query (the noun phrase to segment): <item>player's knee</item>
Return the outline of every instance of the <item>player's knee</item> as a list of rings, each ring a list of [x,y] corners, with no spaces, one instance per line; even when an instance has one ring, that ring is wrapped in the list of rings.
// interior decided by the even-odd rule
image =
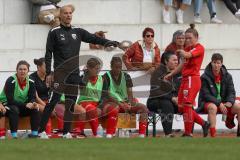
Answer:
[[[86,111],[81,105],[75,105],[74,108],[74,113],[78,114],[83,113],[83,114],[87,112]]]
[[[208,113],[211,114],[216,114],[217,112],[217,106],[215,104],[211,103],[210,103],[207,108],[208,108]]]
[[[234,111],[235,109],[237,113],[240,114],[240,103],[236,103],[233,105]]]

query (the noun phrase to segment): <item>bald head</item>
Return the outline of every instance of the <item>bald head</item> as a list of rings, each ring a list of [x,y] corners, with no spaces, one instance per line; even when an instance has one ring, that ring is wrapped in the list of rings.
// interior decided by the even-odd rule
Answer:
[[[70,27],[68,26],[71,26],[72,16],[72,14],[74,11],[75,10],[73,5],[66,5],[62,7],[61,6],[60,13],[60,20],[62,25]]]

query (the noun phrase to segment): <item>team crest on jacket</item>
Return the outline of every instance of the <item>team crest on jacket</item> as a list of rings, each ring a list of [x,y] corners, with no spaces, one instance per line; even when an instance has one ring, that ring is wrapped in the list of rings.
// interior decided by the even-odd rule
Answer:
[[[72,37],[75,41],[77,39],[77,35],[76,34],[72,34]]]
[[[188,96],[188,90],[183,90],[183,94],[185,98],[186,97]]]
[[[54,83],[53,85],[54,89],[57,89],[59,87],[59,83]]]

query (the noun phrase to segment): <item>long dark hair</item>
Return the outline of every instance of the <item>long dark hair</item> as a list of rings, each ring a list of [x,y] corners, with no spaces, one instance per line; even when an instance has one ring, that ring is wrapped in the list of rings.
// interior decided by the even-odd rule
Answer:
[[[175,55],[175,53],[171,51],[166,51],[162,54],[161,59],[161,65],[162,63],[165,67],[167,64],[167,63],[172,55]]]
[[[36,59],[34,59],[34,64],[38,66],[42,66],[45,62],[45,58],[43,56],[42,58]]]

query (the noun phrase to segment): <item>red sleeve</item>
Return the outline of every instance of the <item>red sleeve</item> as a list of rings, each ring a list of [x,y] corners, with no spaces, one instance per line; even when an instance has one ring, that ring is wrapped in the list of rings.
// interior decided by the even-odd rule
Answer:
[[[131,44],[133,45],[129,47],[131,48],[128,48],[124,55],[122,57],[124,63],[127,68],[128,69],[132,69],[133,65],[132,67],[132,64],[131,60],[135,53],[135,49],[138,44],[138,42],[133,43],[135,44]]]
[[[192,57],[196,57],[200,56],[204,54],[204,47],[202,45],[198,44],[199,45],[196,45],[193,49],[189,51],[192,55]]]
[[[160,55],[161,57],[160,50],[161,49],[157,48],[156,51],[154,59],[154,66],[156,67],[160,64],[161,60]]]

